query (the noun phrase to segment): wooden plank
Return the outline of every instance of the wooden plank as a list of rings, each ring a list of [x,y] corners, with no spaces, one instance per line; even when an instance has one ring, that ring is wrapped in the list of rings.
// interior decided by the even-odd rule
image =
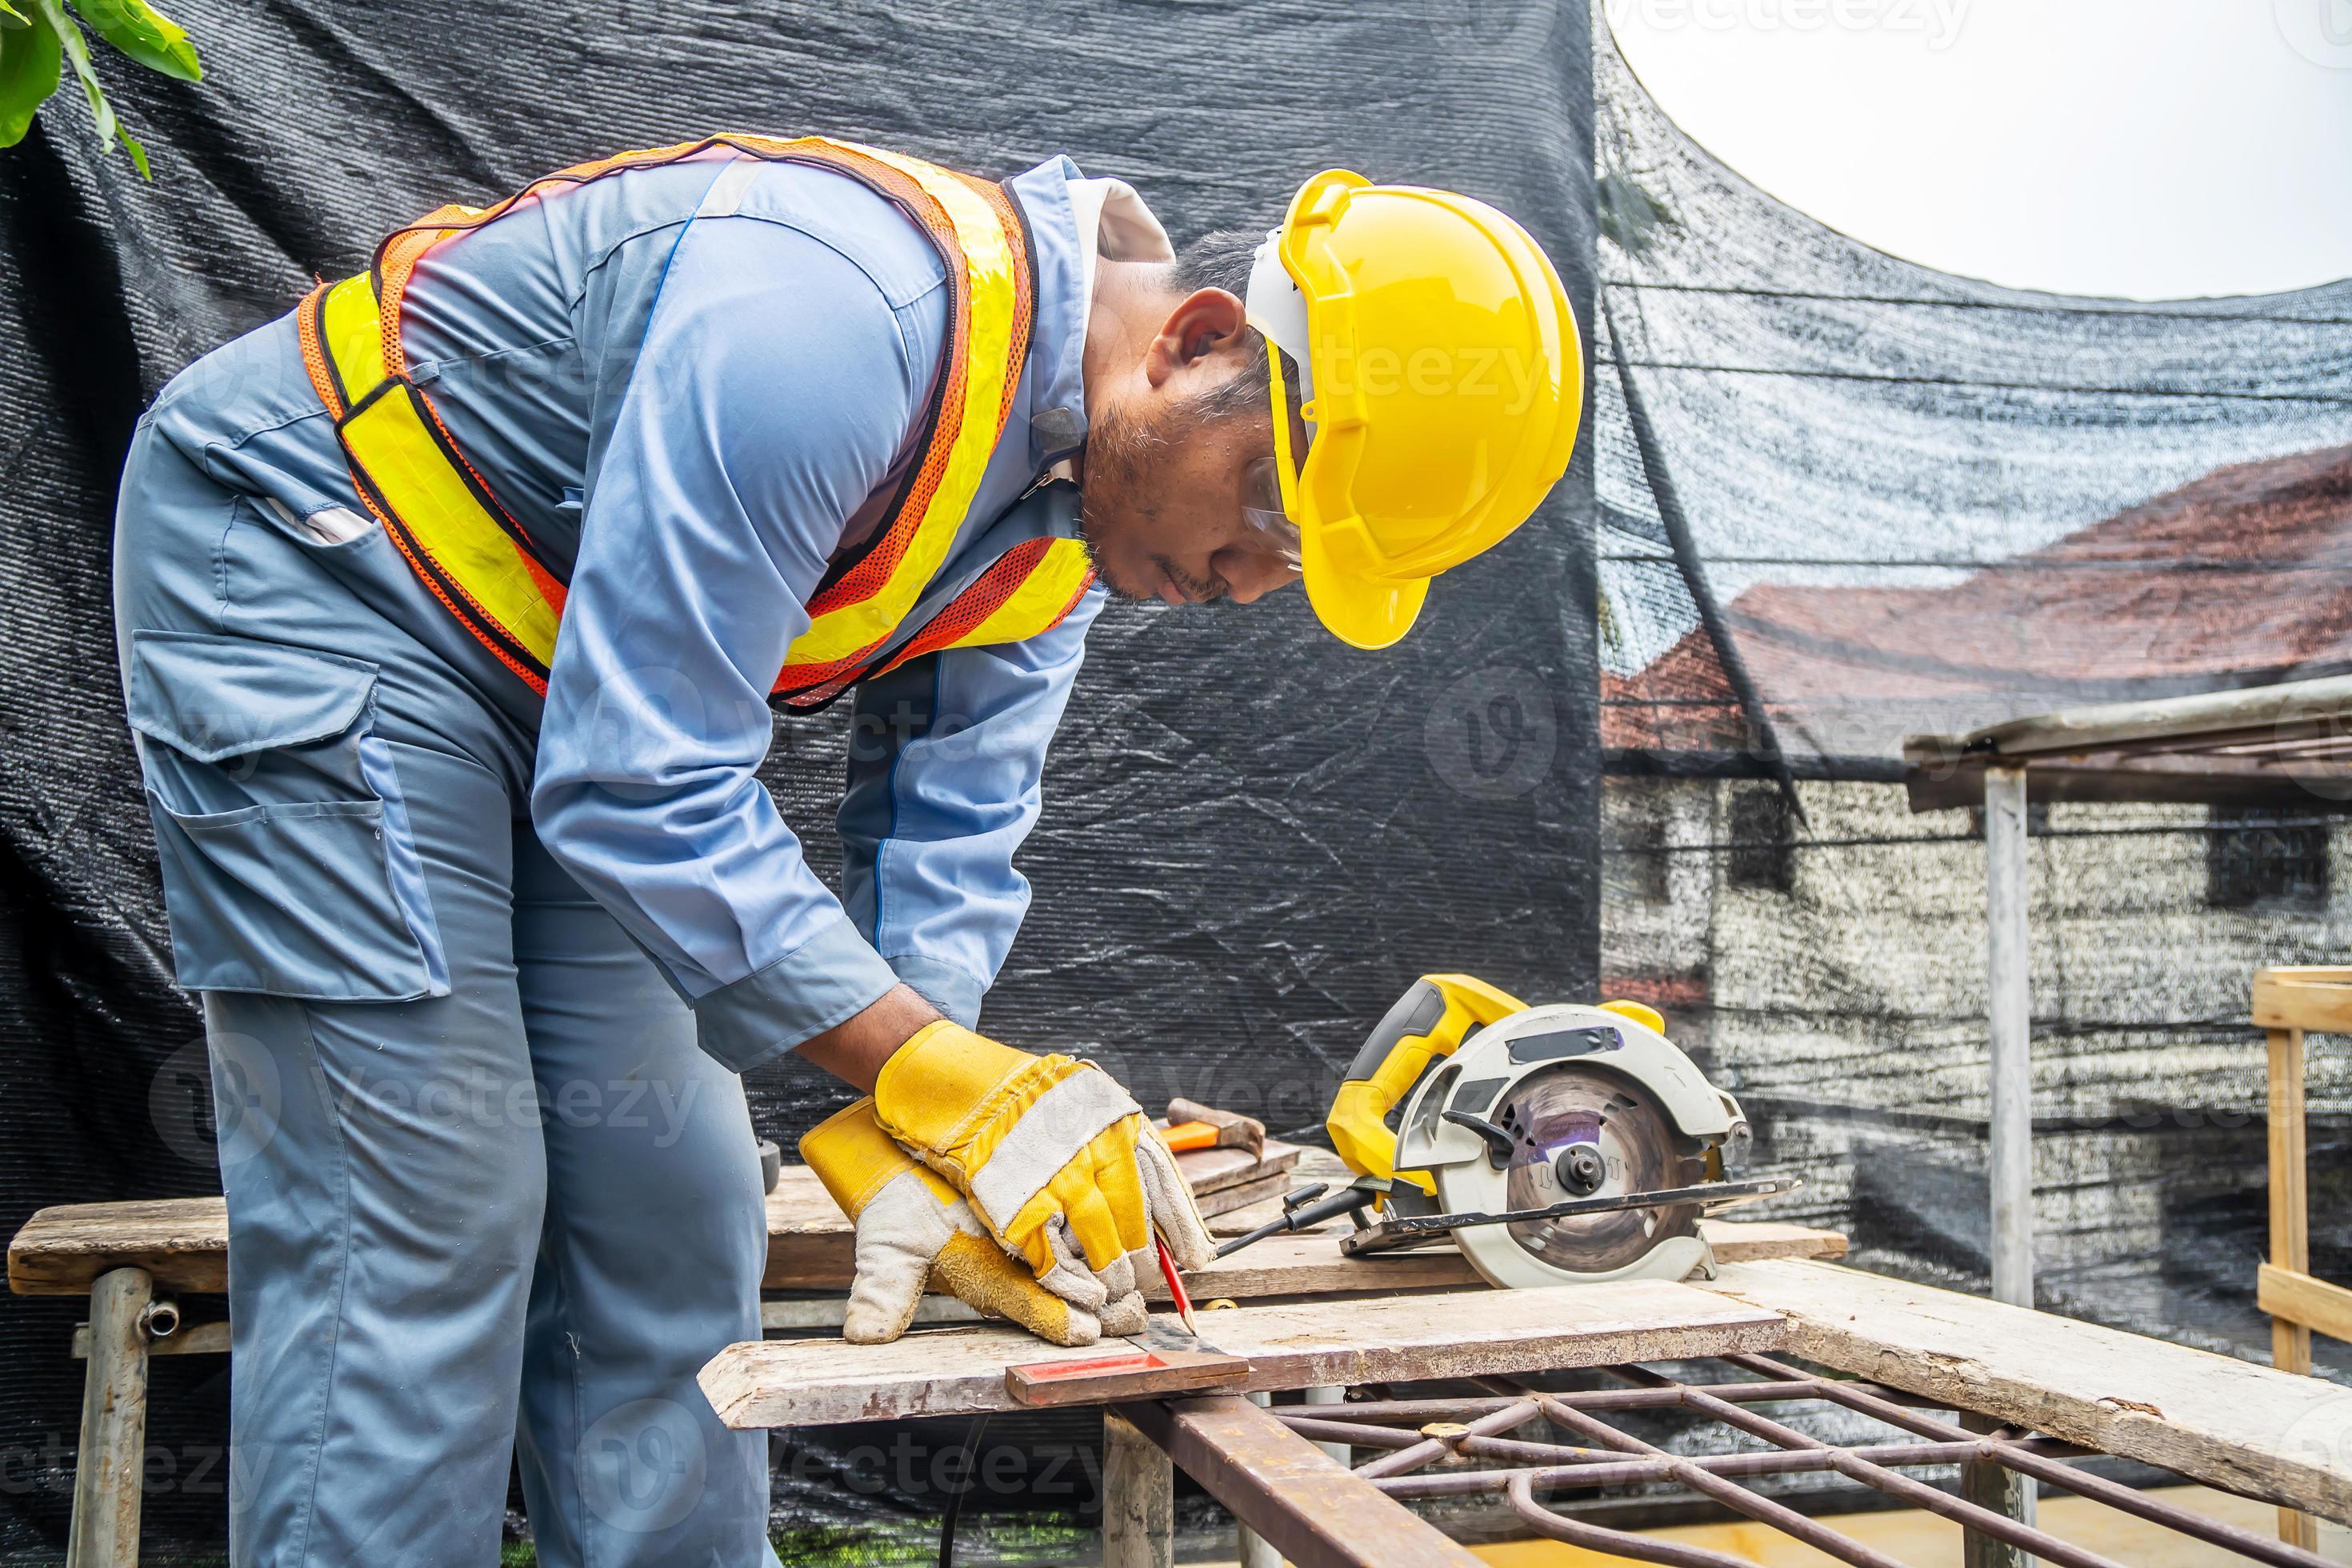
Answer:
[[[167,1336],[149,1341],[148,1352],[151,1356],[189,1354],[227,1353],[231,1347],[229,1324],[225,1320],[190,1324]],[[75,1328],[70,1352],[73,1359],[88,1359],[91,1346],[91,1328],[87,1322]]]
[[[1312,1233],[1273,1237],[1188,1276],[1196,1303],[1269,1298],[1387,1294],[1474,1288],[1482,1283],[1465,1260],[1453,1248],[1384,1252],[1351,1259],[1339,1253],[1335,1235]],[[1832,1258],[1844,1257],[1848,1239],[1839,1233],[1774,1222],[1701,1222],[1719,1263],[1787,1257]],[[762,1305],[762,1327],[772,1330],[837,1330],[843,1322],[845,1298],[770,1300]],[[919,1308],[918,1324],[961,1323],[981,1321],[979,1314],[950,1297],[928,1294]],[[1156,1275],[1144,1285],[1148,1300],[1166,1301],[1169,1293]],[[226,1349],[226,1325],[215,1325],[223,1331],[219,1349]],[[845,1278],[829,1288],[846,1290]]]
[[[2291,984],[2315,984],[2352,985],[2352,965],[2272,965],[2257,969],[2255,975],[2256,984],[2266,983]]]
[[[1250,1361],[1250,1389],[1281,1389],[1397,1380],[1470,1376],[1776,1347],[1782,1338],[1778,1316],[1689,1286],[1658,1281],[1622,1281],[1546,1290],[1484,1290],[1237,1307],[1203,1317],[1207,1337],[1221,1351]],[[891,1345],[857,1346],[827,1338],[744,1343],[722,1351],[699,1374],[707,1398],[730,1426],[757,1427],[1010,1409],[1003,1379],[1007,1367],[1069,1358],[1071,1352],[1010,1328],[991,1325],[912,1332]]]
[[[847,1289],[854,1273],[852,1228],[846,1217],[804,1165],[785,1165],[775,1190],[766,1197],[770,1253],[761,1285],[770,1289]],[[1238,1149],[1198,1151],[1177,1155],[1177,1162],[1198,1195],[1204,1192],[1214,1194],[1255,1180],[1270,1184],[1245,1201],[1281,1190],[1284,1175],[1300,1157],[1298,1146],[1268,1140],[1263,1158]]]
[[[1303,1234],[1274,1237],[1185,1275],[1188,1291],[1196,1302],[1223,1298],[1244,1300],[1277,1296],[1302,1297],[1484,1288],[1465,1258],[1449,1247],[1419,1253],[1395,1252],[1349,1259],[1340,1252],[1337,1235]],[[1167,1300],[1165,1283],[1155,1276],[1144,1286],[1147,1300]]]
[[[2258,1307],[2267,1313],[2343,1341],[2352,1342],[2352,1290],[2310,1275],[2263,1263],[2258,1272]]]
[[[2161,1466],[2210,1484],[2343,1520],[2352,1520],[2352,1395],[2332,1384],[2077,1321],[1819,1262],[1779,1260],[1727,1266],[1708,1289],[1788,1318],[1790,1353],[2101,1450]]]
[[[1845,1257],[1849,1239],[1842,1233],[1780,1222],[1703,1220],[1700,1226],[1718,1265],[1784,1258],[1832,1259]]]
[[[1197,1198],[1246,1183],[1268,1181],[1294,1169],[1303,1153],[1299,1146],[1269,1139],[1260,1153],[1241,1148],[1223,1148],[1186,1152],[1175,1155],[1176,1163]]]
[[[2352,1033],[2352,971],[2340,968],[2277,968],[2257,970],[2252,984],[2252,1022],[2267,1029],[2295,1029],[2334,1033]]]
[[[1479,1568],[1480,1558],[1292,1432],[1269,1412],[1242,1397],[1228,1395],[1127,1407],[1121,1412],[1134,1426],[1167,1450],[1177,1465],[1199,1481],[1252,1531],[1300,1568]]]
[[[1121,1340],[1107,1354],[1097,1351],[1080,1352],[1069,1359],[1005,1368],[1005,1390],[1017,1404],[1031,1407],[1110,1404],[1223,1389],[1245,1382],[1249,1363],[1236,1356],[1211,1352],[1167,1349],[1134,1350]]]
[[[159,1290],[219,1294],[226,1289],[226,1218],[224,1200],[213,1198],[148,1200],[57,1206],[37,1211],[26,1222],[9,1246],[9,1279],[12,1290],[25,1295],[88,1295],[99,1276],[117,1268],[138,1268],[148,1274]]]
[[[1239,1235],[1281,1216],[1281,1195],[1317,1182],[1335,1190],[1353,1180],[1353,1174],[1335,1152],[1319,1148],[1302,1145],[1298,1160],[1286,1173],[1287,1180],[1275,1195],[1244,1208],[1237,1208],[1212,1217],[1211,1232],[1222,1237]],[[1334,1232],[1346,1227],[1347,1221],[1343,1218],[1328,1223]]]
[[[60,1206],[37,1212],[20,1230],[9,1249],[10,1287],[21,1295],[82,1295],[109,1267],[144,1268],[164,1293],[218,1294],[226,1291],[226,1219],[223,1200],[214,1197]],[[1218,1276],[1214,1289],[1194,1294],[1242,1298],[1333,1291],[1443,1289],[1475,1281],[1467,1263],[1450,1248],[1347,1260],[1336,1249],[1342,1221],[1326,1234],[1273,1237],[1202,1272]],[[771,1250],[762,1286],[771,1289],[846,1290],[854,1272],[851,1224],[804,1166],[786,1166],[766,1205]],[[1840,1257],[1847,1243],[1838,1233],[1766,1222],[1706,1221],[1704,1231],[1722,1262],[1785,1256]]]
[[[1382,1293],[1476,1286],[1483,1283],[1465,1258],[1450,1246],[1424,1250],[1381,1252],[1351,1258],[1339,1251],[1339,1234],[1276,1236],[1187,1275],[1188,1289],[1196,1301],[1226,1297],[1238,1300],[1266,1297]],[[1702,1228],[1719,1263],[1783,1258],[1832,1258],[1845,1256],[1848,1238],[1839,1233],[1769,1222],[1702,1221]],[[1147,1300],[1166,1300],[1165,1286],[1155,1278],[1145,1287]]]
[[[770,1251],[761,1284],[768,1289],[845,1289],[854,1273],[853,1230],[845,1214],[804,1165],[785,1165],[777,1187],[766,1196]]]
[[[1196,1205],[1204,1219],[1247,1208],[1255,1208],[1269,1201],[1278,1205],[1283,1195],[1294,1186],[1293,1177],[1287,1173],[1279,1171],[1263,1177],[1226,1186],[1215,1192],[1196,1195]]]

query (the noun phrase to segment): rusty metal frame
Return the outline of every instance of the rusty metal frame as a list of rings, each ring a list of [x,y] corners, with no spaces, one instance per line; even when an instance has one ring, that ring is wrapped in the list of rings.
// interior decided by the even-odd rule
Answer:
[[[1135,1404],[1118,1407],[1118,1415],[1150,1439],[1245,1525],[1297,1568],[1480,1568],[1479,1560],[1407,1508],[1327,1457],[1322,1450],[1287,1428],[1276,1413],[1243,1396],[1230,1394]]]
[[[1971,1562],[2027,1553],[2058,1568],[2125,1568],[2108,1558],[1902,1473],[1905,1469],[1959,1464],[1996,1466],[2275,1568],[2326,1568],[2315,1553],[2188,1510],[2066,1463],[2097,1452],[2004,1428],[1982,1435],[1927,1413],[1946,1406],[1874,1384],[1814,1375],[1759,1354],[1710,1358],[1745,1376],[1685,1383],[1637,1364],[1596,1369],[1627,1386],[1552,1394],[1508,1378],[1479,1378],[1486,1396],[1258,1408],[1241,1399],[1171,1402],[1121,1411],[1232,1510],[1302,1568],[1395,1568],[1403,1563],[1453,1563],[1441,1537],[1399,1505],[1416,1499],[1499,1495],[1526,1527],[1547,1538],[1671,1568],[1748,1568],[1744,1559],[1571,1518],[1545,1505],[1547,1495],[1650,1483],[1677,1487],[1780,1531],[1856,1568],[1905,1568],[1899,1561],[1740,1483],[1767,1475],[1828,1470],[1960,1524],[1971,1539]],[[1612,1412],[1664,1408],[1689,1410],[1771,1448],[1694,1456],[1669,1453],[1603,1419]],[[1895,1429],[1885,1440],[1832,1445],[1759,1413],[1754,1405],[1811,1403],[1837,1406]],[[1320,1460],[1309,1441],[1375,1451],[1350,1471]],[[1572,1435],[1576,1442],[1533,1441],[1507,1435],[1539,1420]],[[1280,1446],[1276,1429],[1285,1429],[1296,1447]]]

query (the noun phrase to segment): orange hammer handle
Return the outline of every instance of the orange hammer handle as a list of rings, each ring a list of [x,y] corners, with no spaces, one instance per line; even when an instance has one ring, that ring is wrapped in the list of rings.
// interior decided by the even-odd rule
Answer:
[[[1203,1121],[1190,1121],[1169,1127],[1161,1136],[1168,1146],[1173,1152],[1212,1148],[1216,1146],[1220,1130],[1213,1124]]]

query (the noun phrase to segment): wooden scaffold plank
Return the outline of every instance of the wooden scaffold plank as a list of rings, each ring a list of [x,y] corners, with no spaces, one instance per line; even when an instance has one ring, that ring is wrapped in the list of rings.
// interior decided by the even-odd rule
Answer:
[[[1787,1317],[1788,1352],[1885,1384],[1990,1415],[2062,1439],[2165,1468],[2213,1485],[2352,1522],[2352,1393],[2329,1383],[2093,1324],[1828,1264],[1781,1260],[1727,1266],[1708,1289]]]
[[[1403,1380],[1471,1376],[1779,1348],[1784,1333],[1779,1316],[1683,1284],[1636,1280],[1543,1290],[1488,1290],[1247,1306],[1202,1314],[1202,1332],[1214,1349],[1249,1361],[1248,1391]],[[827,1338],[761,1342],[730,1346],[703,1368],[700,1385],[723,1421],[737,1427],[765,1427],[1003,1410],[1015,1406],[1004,1384],[1007,1368],[1075,1357],[1015,1329],[983,1325],[912,1332],[892,1344],[862,1346]]]

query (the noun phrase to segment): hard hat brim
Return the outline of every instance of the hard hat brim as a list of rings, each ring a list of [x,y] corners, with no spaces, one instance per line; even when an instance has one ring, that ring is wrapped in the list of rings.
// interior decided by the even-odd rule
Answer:
[[[1415,623],[1429,592],[1429,579],[1376,576],[1347,573],[1333,560],[1318,530],[1306,530],[1301,536],[1301,568],[1304,589],[1315,612],[1326,629],[1350,646],[1369,650],[1383,649],[1399,642]]]

